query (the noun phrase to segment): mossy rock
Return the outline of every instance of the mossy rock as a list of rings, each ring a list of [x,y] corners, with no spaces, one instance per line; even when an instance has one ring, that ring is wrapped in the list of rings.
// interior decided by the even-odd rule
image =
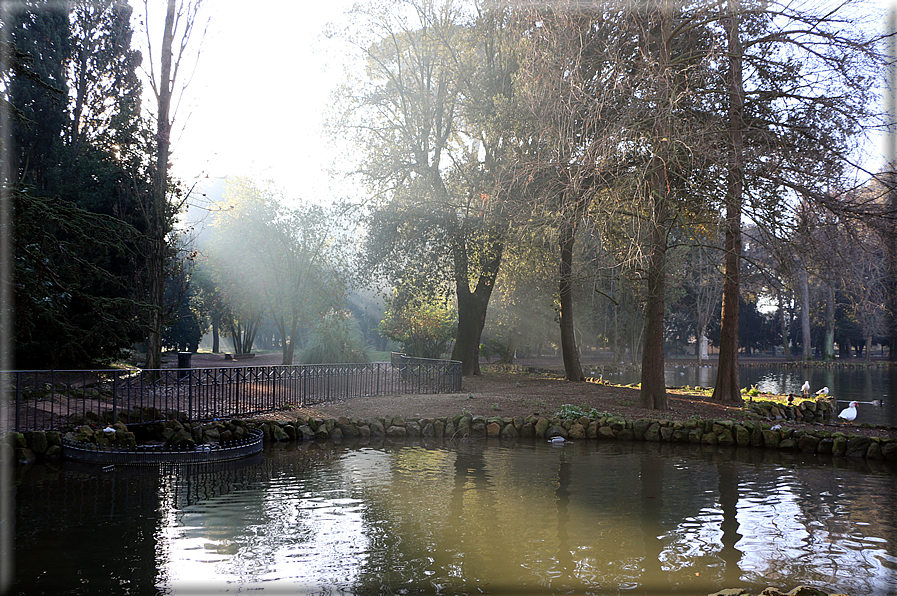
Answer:
[[[717,434],[717,445],[724,447],[730,447],[735,445],[736,443],[735,437],[733,435],[731,429],[724,428],[721,432]]]
[[[515,439],[519,437],[519,433],[514,424],[507,424],[501,429],[500,436],[503,439]]]
[[[408,421],[404,424],[406,431],[406,436],[411,439],[415,439],[420,438],[421,434],[421,427],[419,422],[413,421]]]
[[[700,442],[703,445],[714,446],[718,444],[718,439],[717,435],[712,432],[706,432],[702,434]]]
[[[341,431],[343,436],[351,439],[358,438],[362,437],[362,432],[360,429],[360,425],[351,421],[350,423],[345,424],[338,427]]]
[[[630,441],[634,440],[635,436],[633,430],[629,428],[625,428],[615,433],[617,440]]]
[[[820,440],[819,438],[811,434],[807,433],[800,436],[797,440],[797,446],[800,451],[810,454],[816,453]]]
[[[646,433],[649,427],[650,428],[652,424],[657,424],[652,421],[647,419],[639,419],[632,422],[632,430],[636,439],[641,440],[646,440]],[[658,426],[658,440],[659,438],[659,424]]]
[[[831,437],[824,437],[820,439],[816,452],[822,455],[833,455],[834,445],[834,439]]]
[[[761,447],[764,445],[763,434],[763,430],[762,425],[757,424],[754,428],[751,434],[750,441],[750,447]]]
[[[761,431],[763,439],[763,445],[768,448],[778,448],[779,444],[782,441],[781,436],[778,431],[768,430]]]
[[[399,426],[391,425],[386,431],[386,438],[391,440],[398,441],[404,441],[407,435],[407,429],[403,426]]]
[[[598,439],[615,439],[616,436],[613,430],[610,426],[600,426],[598,430]]]
[[[191,448],[195,446],[195,441],[191,432],[188,431],[182,427],[180,430],[175,431],[173,435],[165,441],[170,445],[179,448]],[[98,439],[98,446],[105,439]]]
[[[271,436],[274,441],[289,441],[290,437],[282,426],[274,424],[271,429]]]
[[[888,461],[897,461],[897,442],[891,441],[883,445],[881,449],[881,453],[883,458]]]
[[[574,439],[585,439],[587,434],[586,429],[583,425],[577,422],[569,428],[569,438]]]
[[[598,439],[598,431],[600,426],[598,421],[591,421],[588,426],[586,430],[586,435],[588,439]]]
[[[861,458],[866,457],[866,453],[872,441],[870,437],[862,436],[854,436],[848,438],[845,450],[844,455],[848,457],[856,457]]]
[[[385,437],[386,433],[386,429],[381,421],[375,419],[370,422],[370,428],[371,436],[378,439]]]
[[[43,456],[45,460],[53,461],[57,461],[61,459],[63,454],[61,445],[49,445],[49,446]]]
[[[41,431],[30,431],[25,433],[24,434],[28,448],[33,452],[38,455],[44,454],[47,450],[48,444],[47,438],[45,433]]]
[[[448,438],[453,438],[456,433],[456,426],[452,419],[448,419],[445,423],[444,431],[444,436]]]
[[[475,437],[482,437],[487,436],[486,424],[485,419],[481,418],[477,419],[472,419],[470,427],[470,436]]]
[[[624,418],[612,416],[608,419],[607,424],[609,426],[615,431],[620,431],[625,429],[627,425]]]
[[[834,456],[842,456],[845,454],[847,447],[847,437],[840,433],[836,433],[832,438],[832,447],[831,454]]]

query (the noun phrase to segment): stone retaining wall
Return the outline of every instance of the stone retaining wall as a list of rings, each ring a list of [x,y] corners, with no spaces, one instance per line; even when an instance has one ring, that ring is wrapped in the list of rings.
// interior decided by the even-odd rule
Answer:
[[[467,413],[444,418],[407,419],[400,417],[363,420],[344,418],[300,418],[296,420],[268,421],[250,418],[204,423],[182,423],[174,420],[155,424],[150,430],[154,439],[176,447],[189,448],[202,443],[225,443],[241,438],[249,428],[261,428],[265,441],[340,441],[344,439],[381,440],[400,442],[408,440],[440,440],[464,438],[483,438],[547,440],[557,437],[572,441],[593,440],[645,441],[664,443],[761,448],[848,457],[897,461],[897,440],[822,430],[785,429],[770,419],[739,422],[728,420],[700,420],[674,421],[658,419],[628,419],[618,416],[586,417],[565,419],[531,416],[524,418],[471,416]],[[61,458],[62,434],[58,431],[35,431],[23,433],[9,433],[3,443],[4,456],[14,456],[19,465]],[[106,431],[85,425],[65,435],[72,440],[125,446],[134,444],[140,432],[133,433],[121,421]]]

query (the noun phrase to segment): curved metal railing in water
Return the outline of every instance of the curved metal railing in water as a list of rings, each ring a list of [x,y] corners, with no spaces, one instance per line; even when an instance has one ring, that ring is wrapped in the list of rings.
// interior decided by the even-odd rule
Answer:
[[[95,444],[71,441],[63,438],[62,445],[63,458],[86,463],[104,465],[187,465],[219,462],[240,459],[261,452],[263,445],[263,432],[259,429],[249,429],[247,437],[226,444],[198,445],[189,449],[181,449],[174,447],[160,445],[131,447],[109,446],[100,447]]]

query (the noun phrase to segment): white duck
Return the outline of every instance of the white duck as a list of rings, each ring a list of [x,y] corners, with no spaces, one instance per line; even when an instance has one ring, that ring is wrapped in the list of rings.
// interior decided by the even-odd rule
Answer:
[[[857,415],[857,408],[858,402],[854,401],[851,401],[848,407],[843,410],[839,413],[838,418],[843,420],[847,422],[851,422],[856,419]]]

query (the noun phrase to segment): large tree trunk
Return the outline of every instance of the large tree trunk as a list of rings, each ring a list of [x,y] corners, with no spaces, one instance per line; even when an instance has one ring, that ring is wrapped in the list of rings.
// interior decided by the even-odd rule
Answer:
[[[739,382],[738,355],[739,341],[739,309],[741,241],[741,223],[743,180],[742,158],[743,142],[742,138],[744,95],[742,75],[742,51],[739,35],[739,16],[740,6],[738,0],[729,0],[728,6],[729,16],[725,19],[728,39],[729,69],[729,149],[727,169],[728,187],[726,202],[724,280],[721,322],[720,349],[717,380],[712,398],[717,402],[742,403]]]
[[[213,315],[211,323],[212,329],[212,352],[216,354],[220,352],[220,335],[219,331],[220,321],[220,315]]]
[[[481,373],[479,362],[479,348],[482,331],[484,327],[489,297],[491,290],[485,295],[481,292],[470,292],[465,283],[465,287],[457,287],[458,317],[458,327],[455,342],[451,356],[451,360],[459,360],[462,364],[462,376],[477,375]]]
[[[705,326],[699,322],[696,326],[695,354],[698,366],[702,365],[705,360],[708,356],[707,351],[707,345],[705,335]]]
[[[781,332],[782,338],[783,351],[786,361],[792,361],[793,357],[791,353],[787,317],[781,290],[778,293],[778,305],[780,317]]]
[[[157,145],[156,166],[149,226],[149,301],[151,306],[147,347],[147,368],[153,370],[161,368],[162,337],[164,322],[164,298],[166,245],[165,240],[167,233],[167,195],[168,167],[170,144],[170,119],[172,50],[176,4],[175,0],[168,0],[161,53],[161,63],[157,121]]]
[[[826,315],[825,338],[823,348],[823,359],[827,361],[833,361],[835,357],[834,339],[835,335],[835,305],[834,290],[830,284],[826,284]]]
[[[897,362],[897,223],[891,220],[884,224],[883,238],[886,248],[887,261],[886,290],[888,311],[887,321],[889,344],[889,362]],[[897,177],[889,175],[886,182],[891,186],[887,192],[887,199],[888,209],[891,214],[897,211]],[[897,139],[897,134],[892,132],[889,138],[890,148],[897,152],[897,145],[894,144]],[[896,92],[892,91],[890,97],[892,102],[897,102]],[[897,73],[897,69],[890,69],[892,76]],[[893,169],[897,162],[891,162],[890,166]],[[888,154],[893,158],[895,153]]]
[[[646,317],[644,330],[641,377],[640,404],[642,408],[657,409],[668,409],[664,372],[664,338],[665,286],[667,239],[666,175],[663,164],[655,163],[655,170],[652,174],[651,188],[652,216],[647,278]]]
[[[576,222],[564,220],[559,233],[559,246],[560,250],[558,294],[559,300],[559,320],[563,361],[566,380],[579,382],[584,380],[578,349],[576,345],[573,309],[573,289],[572,285],[573,251],[575,242]]]
[[[489,250],[489,256],[481,259],[480,269],[476,288],[471,293],[469,283],[469,267],[467,248],[463,243],[458,243],[454,248],[454,271],[458,313],[458,325],[455,342],[450,359],[462,362],[462,376],[480,375],[479,356],[479,348],[482,332],[485,324],[487,308],[499,270],[504,247],[503,242],[494,242],[482,250]]]
[[[805,267],[800,264],[799,277],[799,281],[801,308],[802,357],[803,362],[813,360],[810,320],[809,276]]]
[[[292,317],[291,325],[288,338],[282,331],[282,365],[289,366],[293,364],[295,353],[295,339],[297,334],[298,324],[298,317],[295,313]]]

